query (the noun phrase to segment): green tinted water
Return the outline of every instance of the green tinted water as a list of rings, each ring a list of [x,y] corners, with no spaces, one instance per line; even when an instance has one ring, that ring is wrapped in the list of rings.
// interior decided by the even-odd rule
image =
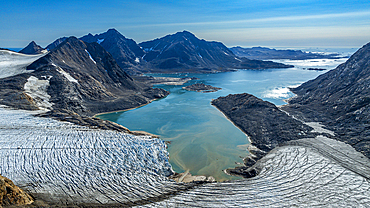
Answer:
[[[306,65],[295,68],[285,69],[273,69],[261,71],[243,70],[235,72],[212,74],[198,74],[154,75],[152,76],[191,77],[200,78],[185,84],[203,83],[222,88],[220,91],[211,93],[190,92],[182,89],[183,86],[157,86],[167,90],[171,93],[168,97],[155,101],[150,104],[130,111],[110,113],[98,116],[99,118],[115,122],[135,131],[145,131],[154,134],[159,135],[161,139],[171,142],[168,149],[172,166],[175,172],[183,172],[188,169],[192,175],[213,175],[218,181],[238,178],[224,174],[223,169],[239,166],[235,163],[242,163],[242,158],[248,154],[246,149],[249,142],[247,136],[236,127],[220,112],[210,104],[211,100],[226,95],[246,92],[279,105],[285,104],[283,100],[292,96],[287,87],[296,86],[325,72],[302,70]],[[333,68],[344,60],[338,62],[329,59],[325,66],[320,65],[320,67]],[[323,63],[309,62],[313,65]],[[308,64],[302,60],[299,64]]]

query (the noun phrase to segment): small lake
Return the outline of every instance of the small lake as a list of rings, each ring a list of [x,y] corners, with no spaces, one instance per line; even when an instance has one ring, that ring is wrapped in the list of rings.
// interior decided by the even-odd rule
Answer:
[[[295,68],[283,69],[271,69],[258,71],[250,70],[241,70],[233,72],[210,74],[151,74],[151,76],[184,77],[197,77],[199,80],[193,80],[182,86],[168,86],[162,85],[156,86],[167,90],[171,93],[168,97],[153,102],[145,106],[128,111],[104,114],[97,117],[118,123],[134,131],[144,131],[154,134],[159,135],[161,139],[170,142],[168,149],[173,170],[180,173],[189,169],[191,174],[213,176],[219,181],[241,178],[226,175],[222,170],[237,166],[247,154],[248,137],[230,122],[223,114],[210,104],[211,100],[228,94],[249,93],[277,105],[285,104],[284,100],[294,95],[287,88],[293,87],[318,76],[327,71],[318,71],[304,70],[308,68],[319,68],[332,69],[347,59],[319,59],[315,60],[285,61],[279,62],[295,65]],[[205,93],[187,91],[181,88],[195,83],[202,83],[222,88],[219,92]]]

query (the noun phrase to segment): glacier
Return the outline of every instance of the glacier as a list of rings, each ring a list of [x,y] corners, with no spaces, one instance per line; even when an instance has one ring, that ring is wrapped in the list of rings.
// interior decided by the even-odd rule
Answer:
[[[253,178],[217,183],[191,184],[177,183],[167,178],[172,172],[166,145],[162,140],[148,136],[135,136],[110,130],[95,129],[35,116],[42,111],[14,110],[1,105],[0,110],[0,174],[10,178],[27,192],[51,205],[79,205],[83,204],[116,206],[175,207],[281,207],[291,206],[304,207],[321,206],[336,207],[340,206],[359,207],[370,207],[370,161],[357,152],[349,145],[321,136],[314,138],[295,141],[274,149],[254,166],[260,170],[260,174]]]
[[[92,204],[119,204],[130,203],[177,190],[181,186],[166,178],[172,173],[172,169],[168,160],[169,156],[164,141],[146,136],[135,136],[110,130],[91,129],[65,122],[61,122],[48,118],[35,117],[34,115],[43,111],[37,111],[13,110],[1,105],[0,110],[0,159],[0,174],[10,178],[27,192],[50,204],[62,204],[66,205],[87,203]]]
[[[0,50],[0,78],[3,78],[13,76],[24,73],[29,72],[31,72],[26,70],[26,67],[33,62],[41,57],[46,55],[47,53],[35,55],[28,55],[15,52],[6,50]]]

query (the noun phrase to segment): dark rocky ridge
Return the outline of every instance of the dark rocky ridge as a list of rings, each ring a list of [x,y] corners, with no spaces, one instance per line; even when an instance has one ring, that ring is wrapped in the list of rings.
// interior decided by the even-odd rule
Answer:
[[[220,97],[210,102],[216,107],[239,128],[248,135],[252,146],[247,149],[252,154],[244,159],[244,166],[233,169],[228,169],[227,173],[234,175],[241,175],[245,177],[252,177],[258,174],[258,170],[254,169],[250,170],[246,170],[253,165],[261,158],[274,148],[288,141],[310,137],[314,137],[318,134],[311,132],[313,129],[307,125],[295,119],[283,112],[273,104],[262,100],[250,94],[245,93],[243,94],[229,95],[225,97]]]
[[[200,40],[193,34],[187,31],[183,31],[172,35],[168,35],[164,37],[150,41],[140,43],[139,45],[144,49],[146,53],[143,59],[150,63],[147,67],[149,71],[168,73],[187,72],[198,72],[205,73],[227,71],[237,69],[255,69],[278,68],[283,68],[292,67],[280,63],[268,62],[254,60],[254,61],[244,58],[237,58],[225,45],[220,42]]]
[[[34,54],[40,54],[44,53],[45,50],[40,46],[38,45],[33,41],[31,42],[24,48],[20,51],[18,52],[20,53],[33,55]]]
[[[103,47],[96,43],[86,43],[74,37],[70,37],[51,51],[45,56],[32,63],[26,68],[33,71],[28,73],[6,78],[0,80],[1,84],[0,103],[17,108],[34,110],[38,108],[35,101],[24,92],[24,86],[30,76],[36,77],[39,80],[48,80],[50,85],[47,89],[47,92],[51,97],[49,101],[53,104],[52,109],[56,113],[61,110],[65,110],[76,113],[82,116],[90,116],[104,112],[128,109],[147,104],[153,100],[164,97],[169,93],[161,89],[154,89],[133,79],[122,69],[117,64],[114,59]]]
[[[52,43],[47,46],[46,49],[49,51],[55,48],[60,44],[65,41],[68,37],[63,37],[59,38]]]
[[[282,108],[300,119],[306,121],[313,121],[320,122],[328,128],[336,133],[336,138],[353,146],[358,151],[370,158],[370,87],[370,43],[368,43],[351,56],[347,61],[336,68],[320,76],[313,80],[307,82],[296,88],[290,90],[298,95],[290,100],[288,105]]]
[[[239,46],[238,47],[234,47],[230,48],[230,49],[236,56],[249,58],[250,59],[262,60],[271,59],[289,59],[294,60],[315,59],[321,59],[325,58],[330,59],[334,59],[339,58],[339,54],[334,53],[325,55],[326,54],[320,54],[308,52],[304,52],[300,50],[279,50],[262,47],[243,48]]]

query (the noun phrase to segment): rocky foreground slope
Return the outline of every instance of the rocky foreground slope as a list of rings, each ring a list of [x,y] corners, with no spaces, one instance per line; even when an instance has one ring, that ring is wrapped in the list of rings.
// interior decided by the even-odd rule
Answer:
[[[24,206],[30,204],[34,202],[33,198],[28,194],[18,187],[9,179],[0,175],[0,207],[3,206],[15,205],[20,206]]]

